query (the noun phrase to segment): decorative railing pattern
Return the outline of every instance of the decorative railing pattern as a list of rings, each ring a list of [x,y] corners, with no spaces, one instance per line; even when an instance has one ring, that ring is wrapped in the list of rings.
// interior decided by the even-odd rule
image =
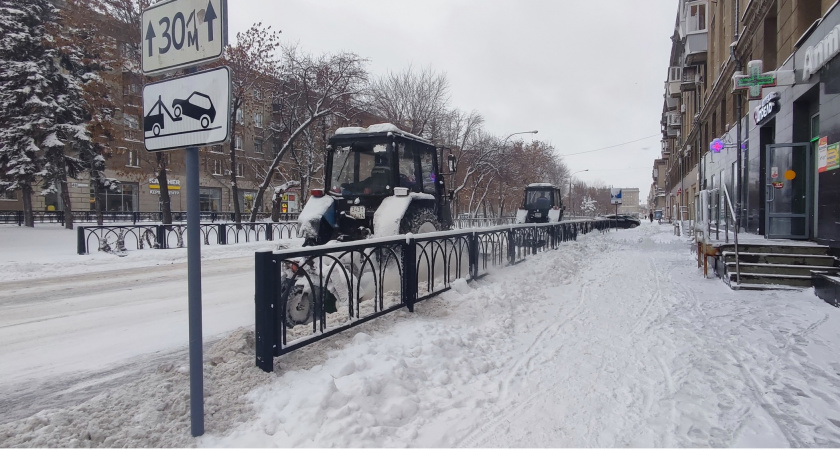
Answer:
[[[166,225],[155,224],[143,225],[119,225],[85,226],[77,227],[77,253],[81,255],[89,253],[93,250],[112,252],[122,252],[148,248],[161,249],[186,247],[186,223]],[[300,225],[296,222],[257,222],[237,224],[232,223],[203,223],[199,225],[203,245],[223,245],[244,242],[268,241],[297,238]]]
[[[267,372],[274,370],[273,358],[282,355],[404,307],[413,312],[415,304],[450,289],[457,279],[472,280],[483,277],[490,268],[516,264],[539,252],[559,248],[563,242],[576,239],[579,233],[608,229],[611,222],[603,219],[549,224],[519,224],[464,231],[460,230],[372,239],[354,242],[256,253],[255,290],[256,365]]]

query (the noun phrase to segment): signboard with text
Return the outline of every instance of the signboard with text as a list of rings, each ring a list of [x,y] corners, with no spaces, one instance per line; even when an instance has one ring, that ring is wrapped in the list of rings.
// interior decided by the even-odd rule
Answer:
[[[142,15],[141,30],[142,57],[141,62],[143,74],[153,75],[181,68],[189,67],[213,61],[220,57],[226,40],[226,21],[225,0],[175,0],[156,4],[143,11]]]

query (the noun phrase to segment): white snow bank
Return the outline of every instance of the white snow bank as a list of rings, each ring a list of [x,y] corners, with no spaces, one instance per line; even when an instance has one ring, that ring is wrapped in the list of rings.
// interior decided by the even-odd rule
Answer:
[[[375,213],[373,221],[374,231],[374,237],[382,237],[400,235],[400,223],[413,200],[435,200],[434,196],[430,194],[412,192],[406,196],[390,196],[385,198],[377,209]]]
[[[300,235],[307,237],[317,237],[321,219],[333,205],[335,200],[330,195],[324,195],[320,197],[311,196],[304,206],[298,217],[300,225]]]
[[[335,135],[347,135],[369,133],[389,132],[409,137],[425,142],[430,142],[426,139],[402,130],[392,123],[383,123],[367,126],[369,127],[341,127],[336,130]]]
[[[637,228],[582,235],[560,249],[531,256],[522,263],[496,271],[464,288],[459,280],[450,291],[416,305],[415,314],[401,310],[275,359],[275,372],[267,375],[254,367],[253,331],[242,329],[210,348],[205,357],[205,436],[189,438],[188,378],[185,356],[156,364],[156,370],[110,388],[78,405],[51,409],[0,425],[1,447],[604,447],[840,447],[840,354],[840,311],[815,297],[812,291],[731,291],[719,280],[703,278],[684,238],[673,237],[671,228],[646,223]],[[33,399],[4,390],[2,397],[8,407]],[[102,322],[102,339],[108,339],[116,330]]]

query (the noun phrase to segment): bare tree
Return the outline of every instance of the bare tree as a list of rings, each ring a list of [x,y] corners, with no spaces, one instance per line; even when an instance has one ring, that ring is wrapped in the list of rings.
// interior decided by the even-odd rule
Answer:
[[[444,73],[435,73],[430,66],[416,72],[410,65],[406,70],[400,73],[391,72],[371,82],[367,103],[368,108],[376,114],[386,119],[400,128],[413,134],[429,138],[432,124],[447,113],[449,98],[449,82]]]
[[[237,144],[242,142],[237,140],[236,127],[240,123],[245,126],[245,121],[239,119],[246,105],[261,101],[261,94],[256,94],[275,81],[278,62],[276,51],[279,47],[279,31],[272,31],[270,26],[264,26],[258,22],[244,32],[236,34],[236,44],[226,47],[221,63],[230,67],[232,80],[230,130],[231,139],[229,149],[230,171],[230,183],[235,222],[241,225],[241,208],[237,180]],[[260,208],[257,202],[252,212]],[[251,222],[255,220],[255,214],[252,214]]]
[[[255,205],[249,220],[254,222],[263,203],[265,190],[270,186],[274,174],[281,161],[299,137],[314,123],[320,118],[340,113],[353,98],[363,92],[368,77],[364,67],[366,60],[353,53],[346,52],[316,56],[300,52],[295,46],[285,46],[283,50],[283,57],[280,75],[273,93],[273,100],[284,112],[286,118],[283,124],[271,124],[272,132],[281,133],[289,133],[284,143],[276,153],[256,196]]]

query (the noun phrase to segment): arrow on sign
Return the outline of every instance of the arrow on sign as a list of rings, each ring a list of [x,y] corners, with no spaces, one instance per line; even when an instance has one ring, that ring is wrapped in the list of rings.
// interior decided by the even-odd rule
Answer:
[[[204,17],[204,21],[208,23],[208,40],[212,42],[214,38],[213,33],[213,28],[212,21],[218,18],[210,0],[208,2],[208,6]]]
[[[145,38],[148,42],[148,49],[149,57],[153,57],[153,52],[152,41],[154,37],[156,37],[153,27],[151,22],[149,22],[148,28],[146,34],[146,38]]]

